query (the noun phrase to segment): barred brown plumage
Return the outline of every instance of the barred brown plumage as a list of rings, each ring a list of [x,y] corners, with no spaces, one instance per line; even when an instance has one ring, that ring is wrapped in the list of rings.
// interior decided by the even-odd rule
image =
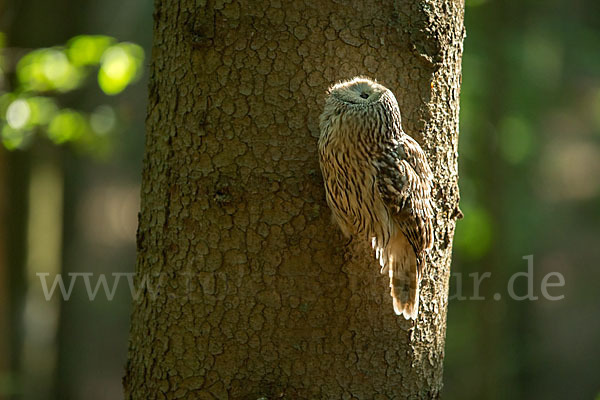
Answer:
[[[325,185],[327,202],[335,219],[345,236],[358,236],[370,241],[381,266],[381,273],[389,273],[394,312],[407,318],[416,319],[418,312],[420,279],[426,264],[426,255],[433,245],[433,210],[431,196],[433,176],[425,154],[417,142],[402,131],[400,111],[396,99],[391,91],[376,82],[364,77],[357,77],[351,80],[335,84],[329,89],[324,110],[320,117],[319,157]]]

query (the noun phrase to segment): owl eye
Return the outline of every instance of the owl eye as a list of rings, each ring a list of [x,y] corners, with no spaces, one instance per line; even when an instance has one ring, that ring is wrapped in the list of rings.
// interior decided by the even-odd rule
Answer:
[[[366,93],[364,92],[363,91],[360,95],[361,98],[366,99],[370,96]]]

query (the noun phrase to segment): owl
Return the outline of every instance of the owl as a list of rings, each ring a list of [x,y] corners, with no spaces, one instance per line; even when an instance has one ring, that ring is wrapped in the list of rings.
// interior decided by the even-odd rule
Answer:
[[[401,124],[401,115],[396,98],[390,90],[375,81],[362,77],[357,77],[348,81],[338,83],[329,88],[323,112],[320,117],[320,137],[318,142],[320,165],[324,181],[327,202],[333,214],[333,218],[347,237],[365,240],[370,243],[381,268],[381,274],[389,274],[392,302],[395,313],[414,320],[418,316],[420,279],[426,266],[426,256],[433,244],[434,236],[432,221],[434,216],[431,197],[433,175],[424,152],[418,143],[403,131]]]

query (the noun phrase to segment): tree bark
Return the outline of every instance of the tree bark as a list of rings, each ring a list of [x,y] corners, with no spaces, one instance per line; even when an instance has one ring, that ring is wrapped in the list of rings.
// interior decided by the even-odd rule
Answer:
[[[457,157],[460,70],[463,36],[463,2],[454,0],[377,2],[267,1],[168,0],[156,2],[146,146],[138,238],[137,285],[143,287],[133,309],[128,366],[124,383],[126,399],[182,398],[225,399],[291,398],[364,399],[437,398],[441,389],[451,245],[458,210]],[[395,93],[402,112],[404,129],[424,146],[435,176],[436,240],[422,283],[420,312],[417,324],[394,315],[387,281],[367,247],[356,243],[348,247],[331,220],[317,161],[318,120],[327,87],[334,81],[362,74],[376,78]]]

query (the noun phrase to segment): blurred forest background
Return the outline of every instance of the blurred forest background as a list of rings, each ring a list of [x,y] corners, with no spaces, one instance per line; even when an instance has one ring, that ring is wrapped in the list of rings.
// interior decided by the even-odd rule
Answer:
[[[460,134],[461,206],[466,218],[459,221],[456,234],[446,348],[445,399],[596,399],[600,392],[600,296],[594,284],[600,280],[600,2],[594,0],[548,0],[541,4],[532,0],[467,0]],[[95,274],[134,271],[135,237],[144,137],[144,125],[148,62],[152,35],[152,3],[144,0],[8,0],[0,4],[0,128],[3,146],[0,150],[0,399],[122,399],[121,382],[125,364],[131,294],[123,283],[109,302],[102,290],[92,302],[80,286],[75,288],[69,301],[45,301],[37,272],[49,272],[49,283],[56,273],[91,272]],[[514,273],[527,271],[527,255],[533,255],[533,286],[537,301],[517,301],[507,297],[507,284]],[[542,298],[541,281],[548,272],[561,272],[566,286],[549,289],[551,295],[565,297],[555,302]],[[470,273],[491,272],[491,278],[483,280],[478,293],[484,300],[462,299],[477,296]],[[516,282],[516,294],[527,292],[525,278]]]

